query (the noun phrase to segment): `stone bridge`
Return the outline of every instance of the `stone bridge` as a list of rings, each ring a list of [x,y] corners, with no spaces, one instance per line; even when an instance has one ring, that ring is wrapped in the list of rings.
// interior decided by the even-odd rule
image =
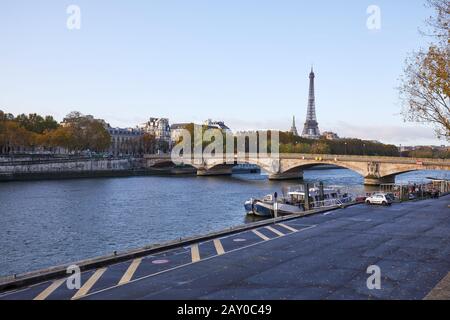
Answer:
[[[231,174],[232,167],[240,163],[244,163],[256,165],[269,174],[269,179],[275,180],[294,179],[301,179],[303,176],[303,170],[314,166],[327,164],[345,168],[355,171],[364,177],[364,183],[368,185],[376,185],[395,182],[395,176],[398,174],[420,170],[450,170],[450,159],[426,159],[399,157],[363,156],[331,155],[297,154],[279,154],[279,157],[275,157],[247,154],[241,156],[235,155],[227,159],[223,157],[203,157],[203,159],[184,159],[183,164],[192,166],[197,169],[197,175],[222,175]],[[144,158],[146,167],[164,166],[173,165],[170,155],[146,155]]]

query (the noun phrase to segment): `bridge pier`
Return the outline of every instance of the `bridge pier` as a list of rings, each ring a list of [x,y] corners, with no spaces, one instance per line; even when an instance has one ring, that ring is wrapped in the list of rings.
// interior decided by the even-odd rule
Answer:
[[[197,169],[197,176],[217,176],[232,175],[232,167],[230,166],[228,167],[217,167],[210,169]]]
[[[269,174],[269,180],[302,180],[303,178],[303,171],[301,171],[297,170],[299,171],[285,172],[286,173]]]
[[[364,185],[371,186],[378,186],[382,184],[386,184],[395,183],[395,176],[389,176],[385,177],[377,178],[369,177],[365,177],[364,180]]]

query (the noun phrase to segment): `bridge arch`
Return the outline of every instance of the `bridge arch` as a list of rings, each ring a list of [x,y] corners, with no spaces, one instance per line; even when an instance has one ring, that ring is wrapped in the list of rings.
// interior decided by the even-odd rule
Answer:
[[[150,168],[158,170],[165,170],[176,169],[185,168],[190,170],[194,170],[197,169],[193,164],[189,163],[183,163],[181,167],[176,165],[171,159],[161,159],[156,161],[154,160],[147,160],[145,164],[145,168]]]
[[[410,169],[394,170],[389,172],[388,174],[385,174],[385,172],[383,172],[383,176],[380,178],[383,178],[396,177],[396,176],[412,172],[424,172],[429,171],[429,169],[421,168],[412,168]],[[446,171],[441,169],[440,169],[436,169],[436,171]]]
[[[157,168],[165,167],[169,167],[174,166],[174,163],[170,160],[163,160],[150,164],[150,167]]]
[[[258,166],[260,169],[268,173],[273,173],[274,171],[274,166],[272,161],[262,160],[261,160],[257,158],[247,158],[245,159],[240,159],[239,161],[235,160],[233,164],[229,163],[224,163],[224,162],[220,160],[216,160],[209,162],[206,163],[205,169],[208,170],[212,170],[217,168],[220,167],[220,168],[227,167],[231,168],[237,165],[242,164],[249,164]]]
[[[411,167],[413,168],[405,168],[399,169],[397,168],[393,169],[381,170],[380,174],[382,178],[383,177],[394,177],[401,174],[417,171],[426,171],[424,170],[426,169],[417,167],[418,168]]]
[[[300,163],[288,164],[284,168],[282,162],[282,173],[290,173],[296,171],[303,170],[319,165],[333,165],[342,168],[348,169],[353,171],[364,177],[367,175],[367,171],[366,164],[362,163],[361,165],[357,165],[349,163],[344,162],[326,161],[322,161],[316,160],[318,161],[305,161]]]

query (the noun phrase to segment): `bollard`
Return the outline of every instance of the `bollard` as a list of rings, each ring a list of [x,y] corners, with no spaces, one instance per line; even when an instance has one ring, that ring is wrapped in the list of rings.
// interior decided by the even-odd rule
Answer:
[[[305,204],[305,211],[311,210],[310,209],[309,192],[309,185],[307,182],[304,186],[305,192],[304,191],[305,195],[305,200],[304,198]]]
[[[277,218],[278,216],[278,206],[277,199],[278,195],[276,191],[274,194],[274,206],[273,204],[274,212],[274,218]]]

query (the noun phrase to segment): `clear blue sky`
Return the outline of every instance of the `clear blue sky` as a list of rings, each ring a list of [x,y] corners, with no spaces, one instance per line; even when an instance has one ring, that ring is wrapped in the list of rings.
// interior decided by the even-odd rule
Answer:
[[[74,109],[106,120],[114,126],[134,126],[152,116],[170,118],[171,123],[192,121],[199,122],[209,118],[225,121],[233,129],[290,129],[292,114],[297,117],[297,126],[300,130],[305,119],[308,89],[308,73],[313,62],[316,73],[316,101],[319,126],[322,131],[332,130],[343,136],[354,136],[403,145],[426,144],[440,144],[429,127],[403,123],[396,88],[404,60],[409,52],[426,44],[417,31],[429,13],[421,0],[274,1],[262,0],[175,0],[126,1],[104,0],[41,1],[3,0],[0,5],[0,108],[15,114],[35,112],[55,115],[58,120]],[[381,7],[381,30],[375,31],[366,28],[367,8],[371,3]],[[67,5],[76,4],[81,8],[81,30],[66,29]]]

